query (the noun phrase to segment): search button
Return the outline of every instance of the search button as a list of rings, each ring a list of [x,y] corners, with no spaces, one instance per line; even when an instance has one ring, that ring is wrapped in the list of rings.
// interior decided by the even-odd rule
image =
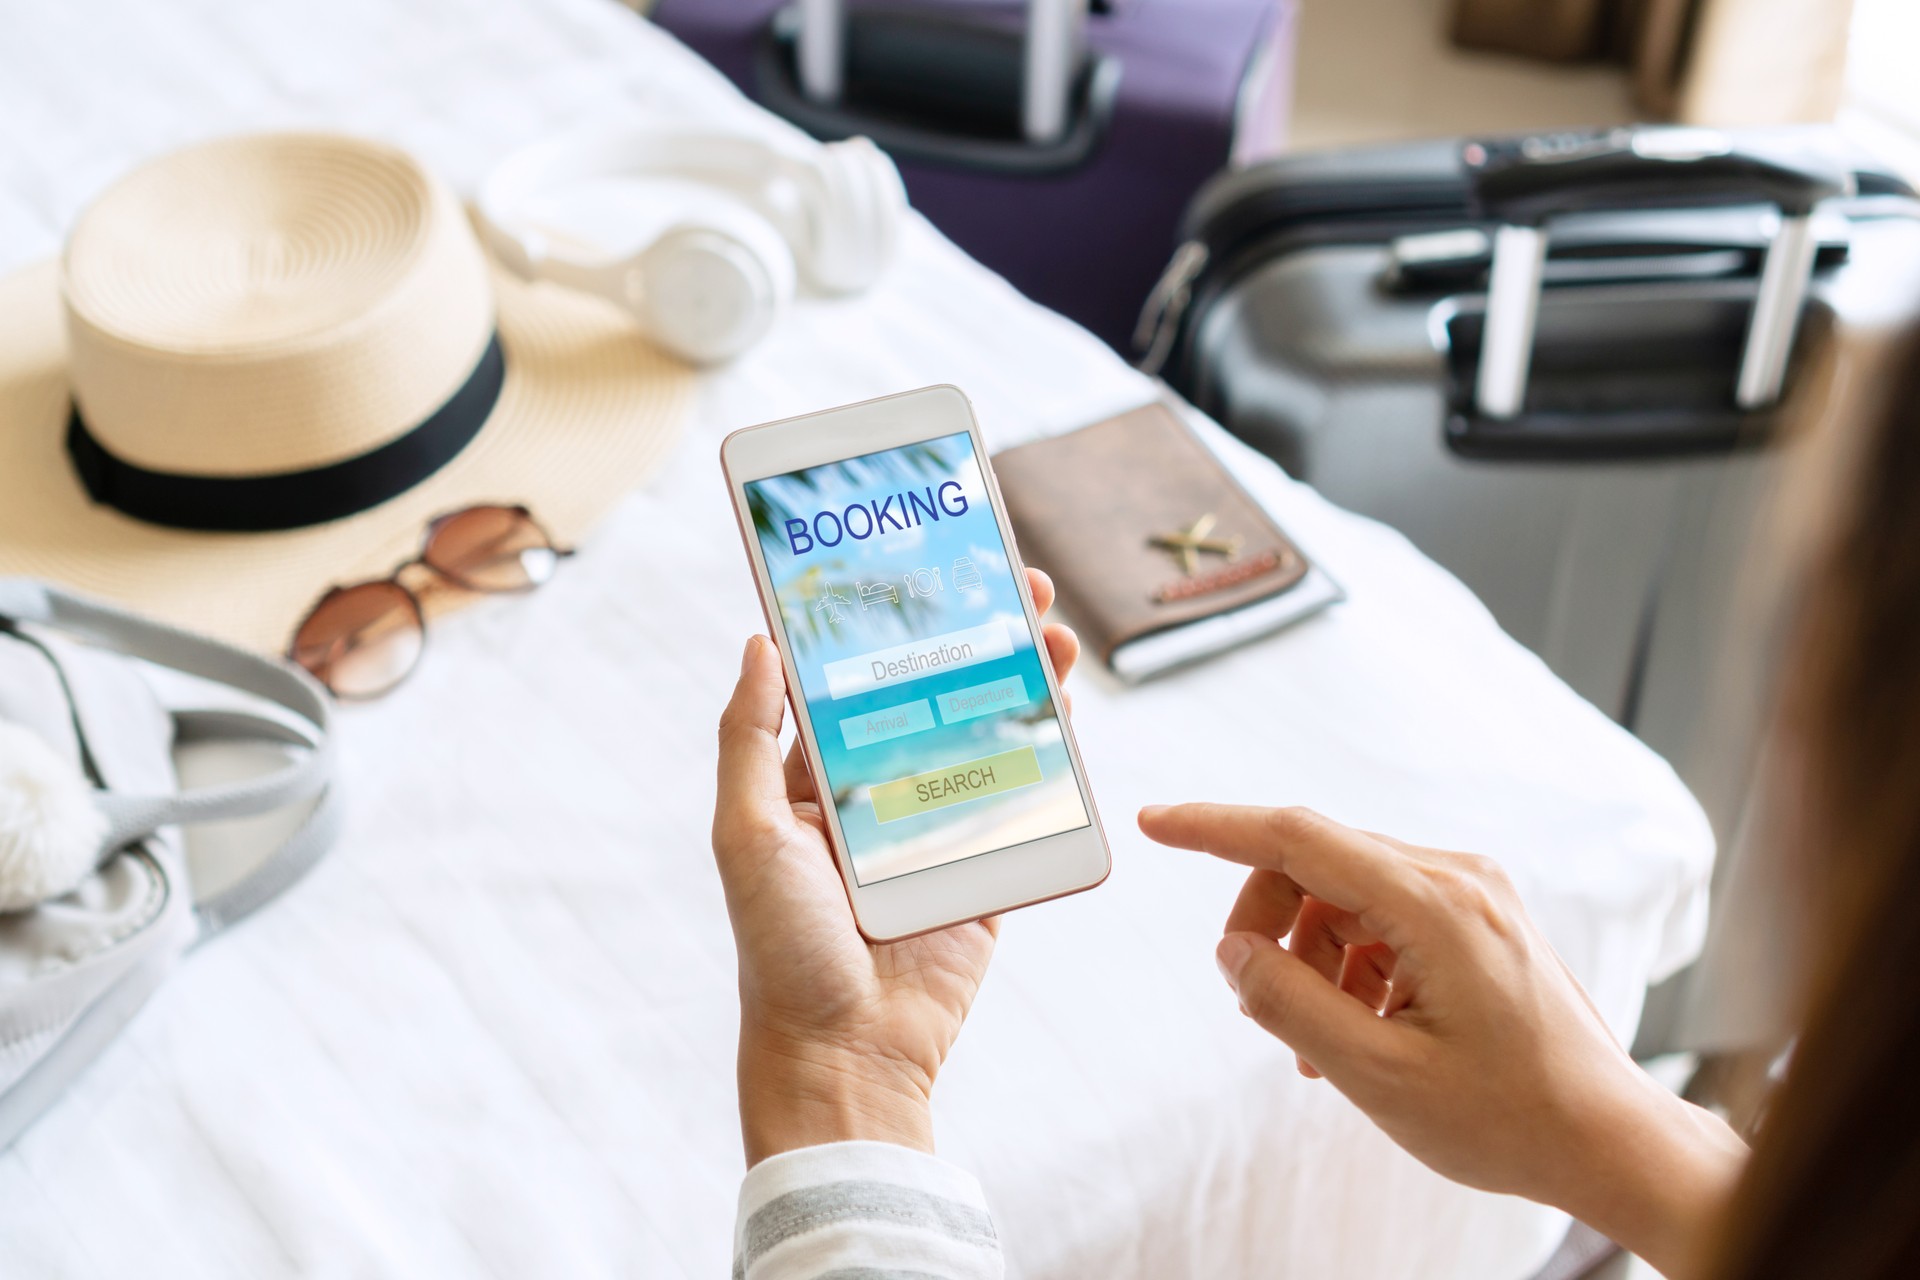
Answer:
[[[1024,747],[873,786],[869,793],[877,822],[885,823],[991,795],[1004,793],[1041,782],[1043,776],[1033,747]]]

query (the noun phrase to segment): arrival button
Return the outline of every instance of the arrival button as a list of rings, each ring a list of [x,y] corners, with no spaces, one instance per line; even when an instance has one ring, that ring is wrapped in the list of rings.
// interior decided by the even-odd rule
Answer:
[[[1007,792],[1043,781],[1035,749],[1029,746],[872,786],[870,795],[877,822],[884,823],[990,795]]]
[[[845,718],[839,722],[846,746],[851,750],[932,728],[935,720],[929,703],[925,698],[913,702],[896,705],[861,716]]]

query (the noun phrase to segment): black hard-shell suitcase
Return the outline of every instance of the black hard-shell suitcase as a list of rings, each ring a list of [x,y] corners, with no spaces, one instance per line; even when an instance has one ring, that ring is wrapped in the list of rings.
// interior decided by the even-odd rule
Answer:
[[[1744,453],[1763,450],[1821,335],[1841,326],[1900,324],[1920,314],[1920,204],[1905,184],[1826,129],[1779,130],[1728,137],[1699,129],[1643,128],[1479,143],[1435,142],[1285,158],[1224,173],[1199,194],[1139,334],[1148,366],[1234,432],[1339,503],[1397,526],[1475,589],[1513,635],[1543,653],[1600,706],[1627,719],[1636,693],[1628,643],[1605,672],[1554,649],[1565,611],[1568,521],[1588,506],[1631,527],[1605,531],[1616,562],[1638,547],[1649,571],[1666,560],[1641,498],[1679,473],[1721,477]],[[1521,403],[1488,411],[1482,357],[1493,245],[1531,222],[1549,246],[1524,308]],[[1773,369],[1745,370],[1760,278],[1771,248],[1776,265]],[[1644,593],[1631,605],[1614,590],[1585,594],[1625,637],[1643,631]],[[1742,405],[1741,377],[1758,372],[1758,385]]]
[[[1340,504],[1393,525],[1477,592],[1503,626],[1587,697],[1668,757],[1701,798],[1724,844],[1735,844],[1748,806],[1768,638],[1742,610],[1752,537],[1781,473],[1778,429],[1821,393],[1816,350],[1828,339],[1861,347],[1920,322],[1920,203],[1905,183],[1827,129],[1742,133],[1647,127],[1483,142],[1446,141],[1287,157],[1221,175],[1195,198],[1177,251],[1136,334],[1148,366],[1232,431]]]

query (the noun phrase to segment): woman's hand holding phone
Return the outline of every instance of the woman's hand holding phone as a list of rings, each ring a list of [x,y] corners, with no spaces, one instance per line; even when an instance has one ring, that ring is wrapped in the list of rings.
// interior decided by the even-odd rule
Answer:
[[[1638,1069],[1529,918],[1503,872],[1490,861],[1352,830],[1305,810],[1192,804],[1142,810],[1141,829],[1160,843],[1205,851],[1253,869],[1227,921],[1217,958],[1248,1016],[1296,1050],[1303,1073],[1326,1077],[1408,1151],[1443,1175],[1479,1188],[1525,1196],[1569,1211],[1673,1275],[1685,1275],[1702,1230],[1737,1178],[1746,1148],[1720,1120],[1673,1097]],[[713,841],[738,948],[742,1015],[738,1070],[743,1133],[749,1165],[789,1149],[848,1139],[878,1140],[931,1151],[930,1091],[982,982],[999,926],[992,918],[889,944],[869,944],[857,927],[798,748],[782,760],[778,740],[787,705],[784,671],[772,644],[758,635],[748,642],[738,686],[720,724],[719,783]],[[1042,630],[1054,671],[1063,682],[1080,648],[1071,631],[1054,623]],[[1046,575],[1028,570],[1036,610],[1045,613],[1055,594]]]
[[[1425,848],[1345,827],[1310,811],[1204,804],[1143,809],[1140,828],[1161,844],[1202,851],[1253,868],[1226,923],[1216,959],[1249,1017],[1295,1050],[1302,1073],[1325,1077],[1411,1154],[1450,1179],[1487,1190],[1520,1195],[1567,1210],[1672,1276],[1685,1275],[1709,1222],[1736,1180],[1747,1149],[1722,1121],[1668,1093],[1635,1065],[1526,912],[1503,870],[1486,858]]]
[[[749,1165],[786,1150],[832,1141],[867,1139],[932,1150],[929,1098],[935,1077],[961,1028],[987,967],[999,926],[995,918],[889,944],[869,944],[858,931],[826,834],[821,811],[798,746],[782,760],[778,741],[788,699],[784,674],[772,642],[755,635],[747,644],[738,685],[721,721],[718,790],[712,840],[737,945],[742,1019],[738,1066],[743,1135]],[[1069,629],[1050,623],[1042,632],[1055,675],[1063,683],[1080,650]],[[1050,609],[1055,590],[1046,574],[1027,570],[1036,611]]]

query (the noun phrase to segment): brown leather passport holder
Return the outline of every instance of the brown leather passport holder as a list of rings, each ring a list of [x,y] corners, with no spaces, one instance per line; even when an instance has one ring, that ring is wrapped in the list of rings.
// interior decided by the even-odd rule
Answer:
[[[1309,569],[1303,554],[1170,408],[1154,403],[1064,435],[1008,449],[994,456],[994,469],[1025,561],[1050,573],[1084,640],[1109,663],[1118,647],[1150,634],[1211,617],[1279,595],[1300,582]]]

